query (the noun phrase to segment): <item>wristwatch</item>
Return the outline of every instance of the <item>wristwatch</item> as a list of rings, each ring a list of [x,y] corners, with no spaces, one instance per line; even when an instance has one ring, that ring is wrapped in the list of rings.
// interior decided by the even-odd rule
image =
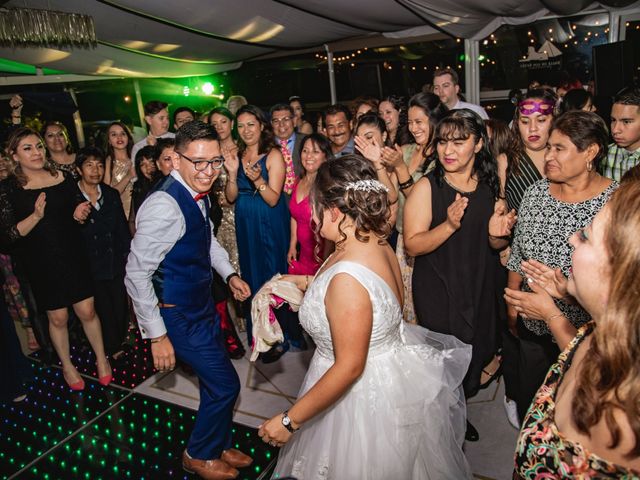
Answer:
[[[288,415],[288,411],[284,411],[282,414],[282,417],[281,421],[283,426],[291,433],[295,433],[299,428],[297,429],[292,426],[292,422],[289,416]]]
[[[266,182],[257,187],[257,190],[261,192],[265,191],[267,187],[267,183]]]

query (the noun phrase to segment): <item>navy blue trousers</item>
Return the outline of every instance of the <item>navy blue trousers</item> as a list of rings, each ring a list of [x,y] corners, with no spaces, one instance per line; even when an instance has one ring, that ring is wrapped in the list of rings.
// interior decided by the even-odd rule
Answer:
[[[207,303],[200,307],[185,307],[179,306],[159,309],[177,357],[191,366],[198,376],[200,389],[200,403],[194,427],[187,445],[187,452],[193,458],[205,460],[219,458],[223,450],[231,448],[231,433],[233,408],[240,390],[239,378],[227,354],[220,326],[220,321],[211,298]]]

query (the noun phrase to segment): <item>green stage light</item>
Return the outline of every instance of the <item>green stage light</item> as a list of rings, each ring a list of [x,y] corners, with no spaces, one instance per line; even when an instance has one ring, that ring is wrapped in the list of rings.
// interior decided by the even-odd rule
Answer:
[[[215,89],[214,85],[210,82],[207,82],[202,85],[202,92],[207,95],[211,95],[214,91]]]

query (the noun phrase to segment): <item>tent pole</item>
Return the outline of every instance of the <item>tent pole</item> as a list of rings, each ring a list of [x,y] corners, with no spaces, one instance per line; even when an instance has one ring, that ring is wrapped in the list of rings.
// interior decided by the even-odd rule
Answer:
[[[136,78],[133,81],[135,94],[138,113],[141,127],[145,128],[146,126],[143,103],[142,100],[140,87],[139,82]]]
[[[480,87],[479,64],[479,40],[464,39],[465,57],[465,94],[467,102],[478,104],[480,103]]]
[[[619,35],[620,31],[621,15],[618,11],[613,10],[609,12],[609,33],[608,42],[613,43],[618,41],[620,37]]]
[[[333,54],[330,50],[328,44],[324,44],[325,49],[327,54],[327,62],[329,78],[330,94],[331,100],[331,104],[337,104],[337,98],[335,80],[335,76],[333,58]]]
[[[85,145],[85,140],[80,111],[78,107],[77,97],[73,88],[69,87],[66,89],[72,98],[77,108],[77,109],[73,114],[74,125],[79,148],[83,148]]]
[[[377,80],[379,92],[379,97],[380,99],[384,98],[383,93],[383,88],[381,72],[379,63],[376,63],[376,68]]]

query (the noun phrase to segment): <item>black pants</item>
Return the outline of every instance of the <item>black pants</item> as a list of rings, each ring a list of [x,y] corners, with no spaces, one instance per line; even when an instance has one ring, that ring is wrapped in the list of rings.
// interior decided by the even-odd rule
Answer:
[[[549,369],[559,356],[560,351],[551,334],[541,335],[536,335],[526,328],[519,319],[518,324],[519,343],[518,360],[518,385],[516,397],[519,419],[523,420],[536,393],[543,383]]]
[[[124,283],[124,277],[120,276],[110,280],[95,280],[95,308],[101,322],[103,338],[106,354],[111,355],[121,350],[123,342],[125,341],[128,329],[129,317],[128,299]]]
[[[519,378],[518,369],[520,340],[512,335],[508,329],[502,331],[501,339],[502,351],[502,372],[505,388],[505,396],[509,399],[513,400],[518,397],[519,387]]]

